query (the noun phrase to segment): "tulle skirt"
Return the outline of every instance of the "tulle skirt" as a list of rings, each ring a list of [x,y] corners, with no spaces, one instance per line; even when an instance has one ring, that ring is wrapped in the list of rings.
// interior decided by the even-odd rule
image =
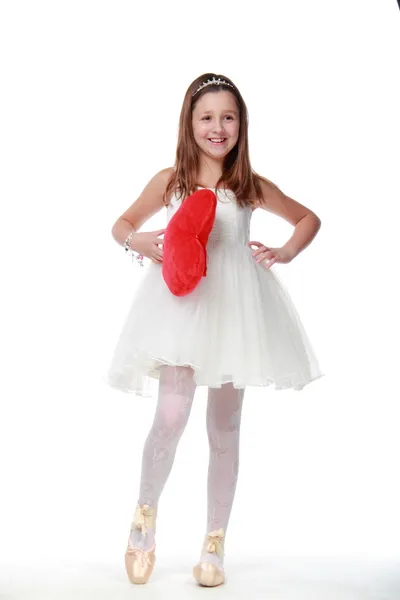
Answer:
[[[161,365],[192,366],[196,385],[220,388],[224,383],[231,382],[236,389],[251,386],[271,386],[276,390],[289,389],[300,390],[307,384],[323,376],[312,346],[295,307],[285,287],[274,271],[257,264],[249,246],[237,243],[218,245],[208,251],[208,271],[193,292],[183,297],[176,297],[171,293],[162,276],[162,266],[154,263],[149,264],[140,286],[135,293],[116,345],[109,370],[104,379],[112,388],[142,396],[157,396]]]

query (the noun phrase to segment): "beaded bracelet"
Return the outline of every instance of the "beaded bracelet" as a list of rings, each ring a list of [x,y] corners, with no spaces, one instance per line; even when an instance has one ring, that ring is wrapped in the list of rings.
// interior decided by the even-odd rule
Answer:
[[[141,267],[145,266],[144,265],[143,260],[144,260],[144,256],[137,252],[132,249],[130,245],[131,240],[132,236],[136,233],[133,229],[127,237],[124,243],[125,252],[128,253],[130,252],[132,257],[132,263],[135,259],[138,262]]]

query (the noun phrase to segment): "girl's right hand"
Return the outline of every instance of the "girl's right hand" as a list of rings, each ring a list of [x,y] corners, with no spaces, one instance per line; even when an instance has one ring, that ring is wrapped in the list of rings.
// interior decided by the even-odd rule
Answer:
[[[160,244],[162,246],[165,241],[157,236],[164,234],[166,228],[152,232],[138,232],[133,235],[131,241],[131,246],[133,250],[150,259],[157,264],[162,264],[163,250],[159,248]]]

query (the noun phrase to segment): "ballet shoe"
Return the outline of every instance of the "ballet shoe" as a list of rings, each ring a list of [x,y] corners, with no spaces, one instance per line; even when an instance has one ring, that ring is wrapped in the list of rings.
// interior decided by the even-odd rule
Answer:
[[[133,545],[129,535],[127,548],[125,554],[125,566],[128,577],[131,583],[136,584],[146,584],[153,570],[156,561],[155,550],[155,541],[148,550],[143,550]],[[152,508],[147,504],[141,505],[138,504],[135,513],[131,526],[131,533],[134,528],[141,530],[142,535],[146,534],[147,527],[155,528],[156,509]]]
[[[225,583],[225,577],[224,570],[212,563],[200,560],[193,569],[193,575],[195,579],[201,586],[212,587]],[[223,547],[224,535],[224,531],[221,527],[220,529],[210,532],[205,537],[202,552],[202,554],[210,553],[214,553],[222,559],[224,555]]]

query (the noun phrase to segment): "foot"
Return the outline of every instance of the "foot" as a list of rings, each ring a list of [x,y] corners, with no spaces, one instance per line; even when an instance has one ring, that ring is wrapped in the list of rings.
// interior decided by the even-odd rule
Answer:
[[[147,583],[155,564],[155,541],[154,537],[155,531],[155,527],[156,509],[152,508],[146,504],[140,506],[138,503],[133,521],[131,525],[131,530],[125,555],[125,565],[129,580],[135,584],[142,584]]]
[[[198,563],[193,569],[193,573],[194,577],[199,584],[204,586],[211,587],[217,586],[225,582],[225,576],[223,567],[224,549],[224,531],[221,527],[220,529],[210,532],[206,534],[200,559]]]

